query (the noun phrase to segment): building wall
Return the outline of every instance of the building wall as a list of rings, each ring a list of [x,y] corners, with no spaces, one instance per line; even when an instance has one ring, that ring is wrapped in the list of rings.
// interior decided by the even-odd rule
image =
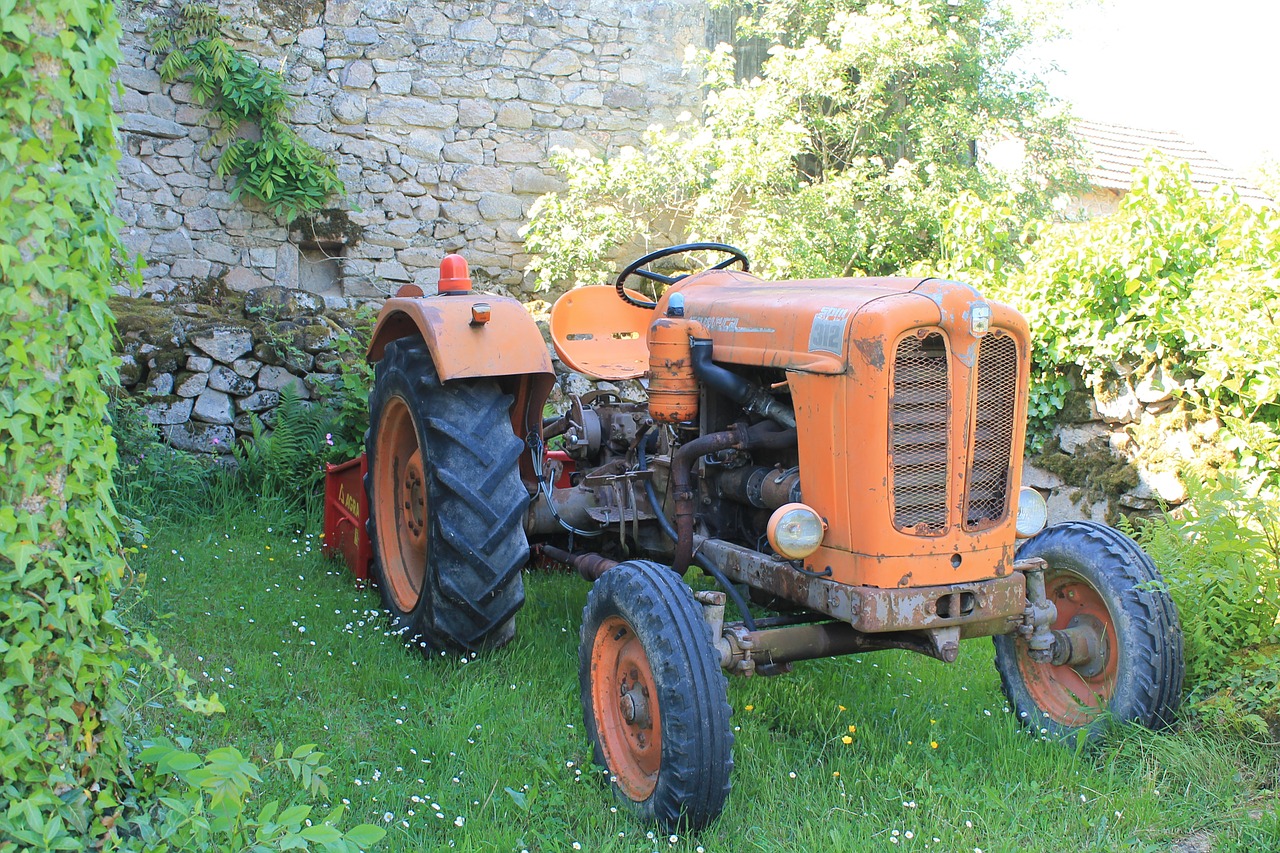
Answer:
[[[403,0],[264,0],[220,3],[238,31],[238,45],[283,74],[297,100],[293,123],[305,140],[332,154],[349,194],[328,213],[291,230],[251,199],[232,201],[227,182],[216,176],[217,151],[205,149],[216,120],[192,101],[190,85],[162,83],[146,50],[145,29],[172,9],[172,0],[126,9],[121,80],[122,152],[119,209],[127,248],[147,260],[142,291],[157,298],[190,290],[215,277],[238,291],[273,284],[302,288],[332,298],[377,298],[411,281],[434,293],[439,258],[455,250],[467,256],[479,286],[515,293],[532,291],[519,231],[535,198],[562,185],[547,156],[554,145],[603,152],[638,143],[644,130],[699,106],[697,80],[682,73],[686,47],[706,45],[710,30],[706,3],[669,0],[432,3]]]

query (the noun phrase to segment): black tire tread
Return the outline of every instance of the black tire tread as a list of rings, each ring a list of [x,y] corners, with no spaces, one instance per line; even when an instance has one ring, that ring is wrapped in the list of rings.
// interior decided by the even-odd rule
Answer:
[[[731,729],[726,680],[700,607],[689,588],[670,568],[653,562],[634,560],[609,569],[593,587],[583,614],[579,665],[582,700],[588,733],[592,740],[597,764],[604,765],[593,714],[590,679],[591,642],[602,619],[616,613],[630,622],[643,643],[660,692],[663,748],[657,787],[645,803],[635,804],[618,792],[619,798],[645,819],[657,823],[667,831],[699,829],[715,819],[723,809],[731,787],[733,733]]]
[[[371,398],[371,423],[376,424],[384,395],[391,392],[388,376],[397,373],[408,380],[410,395],[406,396],[420,429],[429,505],[429,559],[424,592],[431,600],[417,611],[411,638],[430,648],[490,649],[504,644],[514,636],[514,616],[524,602],[521,571],[530,553],[522,521],[530,498],[520,478],[518,464],[525,445],[513,435],[508,414],[512,398],[489,379],[440,381],[425,343],[419,338],[403,338],[389,344],[377,366]],[[367,531],[374,545],[375,569],[380,571],[373,503],[371,498]],[[366,449],[372,464],[375,428],[366,433]],[[366,477],[366,492],[372,495],[372,484]]]
[[[1116,719],[1158,729],[1171,725],[1181,701],[1185,670],[1182,633],[1178,614],[1160,573],[1151,558],[1133,540],[1116,529],[1091,521],[1072,521],[1054,525],[1022,543],[1017,553],[1019,559],[1072,549],[1105,564],[1121,583],[1120,605],[1129,618],[1131,629],[1128,639],[1136,646],[1129,658],[1134,664],[1132,671],[1133,686],[1131,707],[1111,708]],[[1020,641],[1013,635],[995,637],[996,663],[1003,690],[1022,724],[1034,727],[1046,727],[1061,737],[1073,733],[1070,729],[1039,716],[1035,707],[1021,707],[1018,700],[1021,678],[1016,659],[1016,644]],[[1107,719],[1088,726],[1090,739],[1097,740],[1106,729]]]

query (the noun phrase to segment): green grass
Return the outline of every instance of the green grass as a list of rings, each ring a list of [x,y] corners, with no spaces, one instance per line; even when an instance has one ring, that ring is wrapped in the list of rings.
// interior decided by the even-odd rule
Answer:
[[[127,620],[155,631],[164,647],[226,705],[226,714],[203,719],[160,704],[139,718],[140,733],[190,736],[200,751],[231,743],[261,761],[276,745],[318,744],[331,768],[329,802],[349,802],[352,822],[370,821],[389,830],[380,850],[570,850],[693,850],[734,851],[899,849],[953,851],[1167,850],[1195,832],[1212,836],[1215,851],[1280,849],[1275,790],[1280,763],[1274,751],[1185,731],[1168,735],[1124,730],[1095,752],[1041,740],[1018,729],[999,690],[989,641],[968,642],[953,666],[899,652],[804,663],[782,678],[732,679],[728,690],[736,729],[734,789],[724,814],[710,829],[672,841],[620,812],[592,767],[578,700],[577,631],[588,586],[575,576],[529,571],[516,642],[479,659],[437,654],[427,659],[388,636],[375,591],[357,589],[343,566],[319,557],[318,528],[304,532],[265,518],[243,515],[157,529],[133,562],[145,575],[146,598],[127,612]]]

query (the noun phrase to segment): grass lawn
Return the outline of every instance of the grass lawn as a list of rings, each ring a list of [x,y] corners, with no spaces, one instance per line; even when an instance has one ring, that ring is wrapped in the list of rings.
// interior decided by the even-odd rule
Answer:
[[[691,837],[658,836],[619,812],[592,765],[578,700],[577,631],[588,586],[575,575],[529,572],[516,642],[478,660],[442,654],[427,659],[388,636],[375,591],[357,589],[343,567],[319,556],[318,527],[307,531],[248,515],[185,527],[159,527],[133,562],[145,575],[146,598],[127,612],[127,621],[151,628],[167,650],[226,705],[227,714],[203,719],[158,703],[139,718],[144,733],[189,736],[199,751],[230,744],[262,761],[276,745],[318,744],[331,768],[329,802],[350,802],[350,818],[388,828],[382,850],[690,850],[733,851],[906,849],[951,851],[1202,850],[1280,850],[1276,795],[1280,758],[1274,751],[1187,731],[1162,735],[1126,730],[1095,752],[1043,741],[1018,729],[1001,695],[989,641],[966,642],[955,665],[895,651],[803,664],[783,678],[730,679],[729,694],[736,731],[734,789],[724,814],[713,826]]]

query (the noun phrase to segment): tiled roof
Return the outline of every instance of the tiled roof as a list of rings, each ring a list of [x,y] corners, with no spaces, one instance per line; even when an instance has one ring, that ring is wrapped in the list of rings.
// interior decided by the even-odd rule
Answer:
[[[1150,130],[1079,120],[1073,126],[1089,153],[1087,173],[1090,183],[1097,187],[1128,191],[1131,187],[1133,170],[1142,165],[1148,151],[1154,148],[1171,157],[1186,161],[1190,166],[1193,185],[1202,192],[1209,192],[1224,184],[1233,187],[1242,199],[1265,202],[1273,201],[1267,195],[1201,149],[1175,132]]]

